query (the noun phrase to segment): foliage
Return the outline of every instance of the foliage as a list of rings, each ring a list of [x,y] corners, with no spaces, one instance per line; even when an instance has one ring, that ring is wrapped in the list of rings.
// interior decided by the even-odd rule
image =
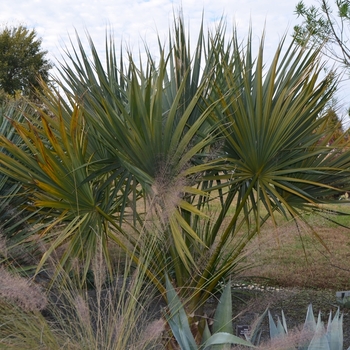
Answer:
[[[231,287],[228,283],[224,288],[216,310],[212,327],[213,333],[210,332],[208,323],[205,319],[205,328],[201,342],[201,346],[198,346],[192,334],[186,311],[168,278],[166,279],[168,308],[168,312],[165,316],[170,326],[172,332],[181,350],[212,349],[226,349],[229,344],[243,345],[251,347],[254,347],[253,344],[238,337],[232,334],[233,333],[232,324],[232,312]]]
[[[337,350],[343,350],[343,315],[339,313],[339,308],[332,319],[332,313],[330,312],[326,329],[321,319],[321,313],[320,311],[316,322],[313,312],[312,304],[309,304],[307,312],[305,322],[300,333],[299,333],[296,341],[290,345],[289,349],[312,350],[320,349]],[[271,343],[277,345],[277,340],[282,344],[284,339],[286,342],[288,337],[292,338],[288,331],[287,324],[283,311],[282,312],[282,322],[279,317],[276,324],[269,311],[268,314],[270,334]],[[255,334],[261,331],[261,322],[263,317],[265,317],[265,312],[259,319],[259,323],[251,332]],[[259,341],[254,343],[255,345],[259,345]],[[285,346],[289,343],[285,342]]]
[[[332,193],[346,184],[346,178],[340,170],[346,167],[348,154],[329,157],[328,141],[334,125],[326,125],[326,117],[319,118],[319,114],[332,95],[335,87],[333,77],[327,77],[319,83],[318,78],[323,66],[318,63],[318,52],[313,50],[306,51],[291,45],[281,58],[282,42],[267,75],[263,78],[263,41],[257,59],[253,60],[250,36],[244,52],[234,31],[232,40],[225,46],[225,39],[221,26],[208,40],[203,62],[204,38],[201,30],[192,65],[183,27],[179,21],[168,58],[161,48],[160,63],[156,70],[153,60],[149,61],[147,67],[135,71],[135,65],[130,57],[129,70],[124,73],[122,61],[118,71],[113,46],[106,53],[108,70],[104,71],[94,46],[90,42],[94,65],[89,62],[87,53],[79,43],[80,56],[76,51],[69,57],[74,68],[62,67],[68,88],[65,92],[77,103],[83,101],[84,114],[105,141],[104,146],[110,150],[116,174],[119,164],[114,161],[119,158],[141,185],[145,197],[149,199],[145,208],[149,214],[157,203],[156,218],[165,225],[151,228],[160,232],[160,253],[155,254],[156,276],[166,268],[179,286],[187,287],[180,293],[196,290],[195,305],[200,305],[219,282],[235,270],[245,245],[260,231],[260,201],[271,217],[275,210],[296,217],[312,203],[320,202],[319,197]],[[223,205],[220,214],[209,221],[201,214],[210,194],[213,199],[218,192]],[[247,236],[233,241],[243,223],[247,223]],[[200,138],[212,124],[219,128],[206,139]],[[236,202],[236,210],[227,228],[228,209]],[[198,69],[202,64],[204,72],[199,80]],[[197,139],[189,139],[187,135],[197,133]],[[336,151],[339,146],[341,136],[333,146]],[[175,145],[172,140],[180,140],[178,135],[182,135],[181,142]],[[208,165],[208,158],[220,163]],[[223,144],[223,148],[215,149],[218,143]],[[164,67],[168,61],[170,74]],[[160,110],[163,122],[158,123]],[[195,186],[205,192],[194,191]],[[187,110],[181,101],[187,101]],[[160,86],[165,86],[160,96]],[[125,134],[125,123],[129,130]],[[269,135],[279,135],[276,139]],[[176,149],[175,157],[171,152]],[[181,79],[176,74],[184,75]]]
[[[145,270],[132,268],[131,260],[120,261],[125,269],[116,273],[116,279],[112,282],[107,279],[107,273],[101,249],[93,259],[92,268],[94,280],[94,289],[89,291],[78,286],[74,278],[66,274],[55,259],[50,259],[47,274],[53,267],[60,270],[54,283],[50,284],[48,279],[42,277],[43,273],[37,279],[41,284],[34,283],[32,279],[27,276],[23,278],[0,267],[0,277],[2,282],[0,286],[0,349],[79,349],[83,350],[90,349],[122,350],[127,349],[152,349],[160,343],[161,334],[165,326],[165,321],[156,314],[146,313],[155,295],[153,286],[145,280]],[[144,266],[147,266],[148,257],[144,256]]]
[[[303,44],[311,38],[311,41],[315,42],[321,45],[325,45],[326,54],[334,59],[338,62],[347,67],[350,67],[350,53],[348,45],[349,35],[348,30],[350,22],[350,2],[347,0],[336,0],[331,6],[327,0],[321,0],[319,6],[310,5],[308,8],[302,0],[297,4],[295,12],[298,17],[302,17],[303,21],[302,24],[294,27],[294,36],[299,44]]]
[[[323,66],[318,64],[318,52],[294,48],[293,44],[282,54],[283,41],[276,51],[275,57],[269,68],[263,65],[263,41],[255,61],[252,56],[251,40],[248,40],[245,53],[236,56],[225,73],[230,94],[222,100],[222,108],[217,115],[224,138],[222,167],[217,167],[218,175],[210,176],[206,179],[221,181],[221,185],[216,187],[224,190],[227,194],[218,217],[206,237],[205,245],[216,248],[210,251],[210,256],[197,285],[198,290],[211,290],[212,286],[206,284],[209,279],[213,285],[234,271],[246,246],[260,231],[261,227],[269,217],[276,224],[275,214],[280,213],[297,221],[304,210],[318,210],[318,204],[323,201],[322,197],[335,193],[336,188],[346,186],[346,179],[338,170],[348,168],[343,162],[348,155],[337,151],[341,136],[332,146],[335,152],[334,157],[329,157],[328,143],[333,129],[324,124],[327,118],[318,115],[334,89],[333,82],[327,78],[319,82],[318,78]],[[228,209],[234,207],[233,215],[228,216]],[[237,52],[238,48],[237,43],[233,51]]]
[[[36,254],[37,247],[32,238],[34,234],[43,228],[45,224],[44,217],[40,216],[38,208],[31,207],[28,192],[21,183],[17,182],[12,178],[11,174],[7,175],[0,173],[0,214],[1,218],[0,227],[0,262],[8,264],[10,258],[13,266],[15,258],[17,266],[28,267],[29,262],[33,263],[33,259],[29,257]],[[21,99],[16,100],[10,99],[2,104],[0,110],[0,134],[7,139],[13,144],[19,147],[22,145],[22,140],[16,132],[14,127],[11,121],[24,122],[24,114],[31,109],[26,102]],[[12,157],[4,148],[0,147],[0,152],[5,155]]]
[[[166,59],[161,60],[159,71],[154,70],[151,65],[146,71],[147,77],[130,60],[130,72],[115,79],[116,71],[109,72],[113,79],[108,83],[96,53],[92,47],[101,82],[92,83],[96,77],[93,71],[87,70],[87,80],[82,78],[73,89],[79,98],[80,85],[87,83],[97,91],[86,96],[86,101],[78,105],[71,99],[74,109],[50,92],[46,103],[51,114],[42,111],[40,120],[33,116],[29,131],[26,125],[16,125],[30,151],[34,153],[37,163],[31,161],[26,151],[15,150],[20,162],[11,166],[11,173],[15,173],[19,181],[24,182],[39,190],[34,192],[33,202],[42,207],[46,207],[50,214],[57,217],[56,223],[71,222],[53,245],[47,256],[59,245],[69,240],[71,244],[63,257],[62,264],[74,257],[86,258],[84,276],[88,267],[96,233],[109,237],[131,254],[134,248],[129,249],[127,243],[137,248],[135,234],[125,233],[118,224],[122,222],[129,195],[134,206],[141,193],[152,206],[151,211],[169,207],[165,202],[173,200],[161,197],[170,192],[178,208],[171,216],[172,222],[165,225],[176,248],[172,253],[174,262],[179,255],[183,265],[190,271],[189,264],[194,262],[188,248],[193,240],[201,243],[196,234],[181,216],[181,210],[199,212],[196,208],[170,191],[169,186],[192,193],[197,193],[190,178],[199,173],[210,167],[210,162],[205,164],[190,164],[192,158],[207,158],[199,153],[209,142],[212,136],[197,137],[212,107],[206,108],[189,128],[187,123],[194,109],[198,109],[197,102],[206,86],[204,81],[191,98],[183,114],[179,112],[186,86],[182,82],[178,89],[167,84],[168,94],[160,88],[168,81]],[[160,122],[164,115],[163,108],[169,111],[168,123]],[[115,69],[115,55],[107,67]],[[30,167],[29,173],[22,171],[22,163]],[[160,200],[155,206],[153,198],[156,191]],[[182,237],[182,228],[187,232],[187,242]],[[3,160],[7,165],[14,162],[3,156]],[[115,234],[115,230],[124,235],[125,241]],[[108,262],[108,251],[105,244],[104,253]],[[5,139],[6,147],[14,147]],[[137,188],[137,184],[142,184],[142,192]],[[168,237],[164,237],[163,243],[167,244]],[[51,113],[58,118],[53,121]],[[83,251],[81,244],[85,242]]]
[[[324,76],[318,49],[297,47],[292,43],[286,48],[283,38],[270,65],[264,63],[264,41],[260,43],[257,58],[253,57],[252,32],[244,46],[239,43],[236,31],[227,40],[223,24],[205,36],[201,27],[195,49],[192,55],[181,18],[169,38],[169,53],[160,45],[157,63],[148,51],[147,62],[137,65],[130,53],[118,63],[113,39],[106,39],[106,62],[102,63],[91,38],[89,53],[79,40],[61,67],[60,92],[46,88],[41,98],[42,106],[26,114],[26,122],[12,121],[23,145],[16,145],[3,135],[0,139],[0,145],[7,153],[0,153],[1,172],[21,183],[30,194],[30,201],[52,224],[40,233],[51,242],[38,267],[38,272],[52,254],[60,249],[60,262],[67,271],[72,270],[78,259],[82,264],[82,285],[101,242],[102,255],[112,277],[114,263],[110,253],[115,243],[136,266],[143,266],[142,253],[147,250],[152,257],[144,272],[165,297],[165,276],[170,276],[191,313],[201,316],[204,303],[217,289],[219,284],[240,271],[242,257],[249,242],[260,233],[261,226],[270,218],[276,224],[275,216],[281,214],[298,222],[305,211],[323,212],[322,204],[329,202],[332,195],[348,190],[350,155],[343,134],[333,141],[335,127],[322,112],[330,99],[336,87],[334,76]],[[219,203],[219,212],[213,216],[208,210],[213,200]]]
[[[343,350],[343,316],[338,309],[333,318],[330,312],[326,329],[321,319],[321,312],[319,312],[317,322],[314,316],[312,305],[308,306],[305,322],[301,330],[295,333],[292,331],[288,330],[286,319],[282,309],[281,319],[278,317],[276,323],[268,309],[255,321],[251,328],[249,333],[245,335],[246,340],[232,335],[232,318],[231,311],[232,307],[231,294],[231,287],[228,283],[224,288],[216,310],[212,327],[213,334],[210,333],[207,321],[205,321],[205,329],[202,340],[201,345],[198,347],[194,338],[188,321],[190,317],[186,312],[181,302],[169,280],[167,278],[167,288],[169,313],[165,315],[173,334],[177,341],[181,349],[205,349],[215,344],[215,349],[226,349],[224,341],[230,342],[231,344],[242,345],[252,348],[263,348],[269,345],[279,349],[287,349],[314,350],[318,349],[339,350]],[[261,339],[263,320],[268,315],[270,341],[263,344]]]
[[[47,52],[42,50],[41,46],[42,40],[38,38],[35,30],[30,30],[24,26],[20,26],[11,28],[6,26],[0,33],[0,88],[6,93],[14,96],[17,91],[21,91],[22,94],[27,95],[33,94],[34,90],[40,87],[39,80],[41,79],[47,83],[49,80],[49,70],[53,67],[46,57]]]

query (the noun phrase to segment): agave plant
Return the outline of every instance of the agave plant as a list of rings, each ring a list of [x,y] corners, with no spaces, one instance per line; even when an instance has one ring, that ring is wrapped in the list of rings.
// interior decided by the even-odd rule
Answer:
[[[320,311],[316,321],[311,303],[308,307],[305,322],[300,332],[295,335],[290,333],[287,326],[287,321],[282,309],[281,316],[275,322],[268,308],[255,322],[249,333],[245,334],[246,341],[232,334],[232,312],[231,287],[229,283],[224,287],[214,317],[211,334],[207,322],[205,322],[205,329],[200,347],[198,346],[192,333],[189,321],[191,317],[186,311],[178,296],[168,278],[167,281],[168,312],[165,316],[171,329],[172,333],[181,349],[205,349],[213,345],[216,345],[215,349],[225,349],[228,344],[244,345],[250,348],[258,348],[262,343],[262,324],[267,314],[268,317],[270,341],[271,345],[279,346],[290,349],[309,350],[323,349],[332,350],[343,350],[343,316],[338,309],[332,318],[332,312],[330,312],[326,328],[321,318],[321,313]]]
[[[326,329],[321,318],[321,312],[319,312],[316,322],[313,311],[312,304],[308,306],[305,322],[299,336],[299,340],[297,342],[297,348],[300,350],[314,350],[318,349],[337,350],[343,350],[343,316],[338,309],[332,319],[332,312],[330,312]],[[278,316],[277,323],[273,320],[273,318],[268,310],[270,337],[271,342],[288,338],[288,331],[286,319],[282,310],[281,320]],[[263,317],[264,319],[266,312],[259,319],[256,327],[251,331],[251,336],[246,338],[255,345],[260,345],[260,339],[258,340],[253,339],[257,334],[261,333],[261,322]],[[292,348],[295,349],[294,345]]]
[[[215,313],[212,328],[212,334],[209,328],[207,321],[205,319],[205,326],[200,346],[198,346],[192,333],[189,321],[189,317],[186,313],[184,306],[182,304],[180,299],[168,278],[166,278],[166,282],[168,306],[168,312],[165,316],[173,334],[181,350],[214,349],[227,349],[232,347],[226,347],[230,344],[242,345],[251,347],[255,347],[252,343],[234,335],[233,336],[232,321],[232,310],[231,287],[228,283],[224,288]]]

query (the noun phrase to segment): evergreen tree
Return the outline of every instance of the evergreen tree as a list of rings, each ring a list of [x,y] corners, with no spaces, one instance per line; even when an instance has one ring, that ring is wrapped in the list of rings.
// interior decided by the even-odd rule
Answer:
[[[0,33],[0,87],[6,94],[15,95],[16,91],[20,91],[22,95],[31,95],[36,88],[40,88],[39,80],[41,79],[45,82],[49,82],[49,71],[53,66],[46,57],[47,51],[43,51],[41,47],[42,39],[38,38],[35,30],[30,30],[21,25],[21,26],[11,28],[7,27]]]

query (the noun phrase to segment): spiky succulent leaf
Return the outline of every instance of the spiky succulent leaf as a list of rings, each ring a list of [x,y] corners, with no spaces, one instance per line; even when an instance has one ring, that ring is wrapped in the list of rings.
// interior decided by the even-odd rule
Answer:
[[[324,326],[324,324],[321,319],[321,313],[319,313],[315,331],[315,333],[308,347],[308,350],[330,350],[330,349],[329,345]]]
[[[219,332],[214,334],[205,342],[203,350],[207,349],[211,346],[217,345],[221,345],[225,346],[225,344],[243,345],[251,348],[255,348],[256,347],[249,342],[232,334],[223,332]]]
[[[330,349],[331,350],[342,350],[343,348],[343,314],[340,314],[339,308],[338,308],[332,320],[332,312],[330,312],[327,327],[326,334]]]
[[[197,345],[191,331],[189,324],[188,318],[184,308],[175,290],[168,277],[166,275],[166,292],[169,314],[165,315],[174,336],[179,345],[182,350],[197,350]]]
[[[201,346],[202,345],[204,345],[206,341],[210,338],[212,334],[211,334],[208,324],[207,320],[205,323],[204,330],[202,336]]]
[[[254,322],[254,326],[250,331],[250,335],[245,335],[246,339],[255,345],[259,345],[260,343],[261,336],[262,332],[262,324],[266,315],[268,312],[269,311],[267,307],[263,314],[259,316],[257,320]]]
[[[225,285],[214,315],[213,328],[213,333],[222,332],[233,334],[232,317],[232,301],[231,286],[230,282]]]
[[[316,322],[313,311],[312,304],[309,304],[307,311],[306,317],[301,334],[300,339],[300,349],[305,350],[307,350],[310,343],[310,334],[311,336],[315,333],[316,329]]]
[[[268,312],[269,325],[270,333],[270,338],[273,339],[283,338],[286,334],[288,334],[287,326],[285,316],[283,310],[282,311],[281,315],[282,319],[282,322],[279,316],[277,319],[277,323],[275,323],[271,314],[269,310]]]

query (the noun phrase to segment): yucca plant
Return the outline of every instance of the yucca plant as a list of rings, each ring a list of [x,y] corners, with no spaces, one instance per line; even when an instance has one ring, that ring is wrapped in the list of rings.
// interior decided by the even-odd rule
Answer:
[[[85,264],[82,273],[83,281],[90,266],[91,259],[95,251],[97,239],[101,238],[104,245],[103,253],[110,271],[111,267],[107,245],[107,238],[114,237],[120,247],[124,245],[122,238],[115,235],[115,231],[119,231],[123,235],[124,233],[119,225],[119,208],[126,198],[117,194],[120,187],[119,179],[108,182],[98,179],[89,181],[89,160],[91,156],[86,145],[86,126],[83,120],[81,111],[77,108],[73,109],[69,125],[65,126],[66,112],[63,105],[59,112],[53,117],[42,109],[40,118],[35,114],[26,114],[27,125],[12,121],[26,148],[14,145],[10,140],[3,136],[3,146],[9,152],[1,154],[4,173],[22,183],[30,190],[30,199],[34,206],[45,211],[46,218],[51,220],[50,225],[40,232],[42,236],[49,235],[52,245],[45,253],[42,262],[38,267],[38,271],[48,256],[59,246],[67,242],[71,242],[61,257],[61,263],[69,269],[74,258],[85,259]]]
[[[138,68],[130,56],[128,70],[123,73],[123,64],[118,71],[113,44],[107,51],[107,71],[104,70],[91,41],[94,67],[89,67],[90,62],[80,43],[81,61],[72,59],[75,71],[67,68],[65,74],[68,100],[56,98],[50,90],[43,98],[46,110],[39,111],[42,119],[27,117],[30,122],[29,131],[26,125],[16,125],[31,152],[38,160],[28,164],[29,172],[23,172],[21,166],[29,160],[28,154],[17,149],[13,151],[21,162],[12,164],[4,155],[3,160],[22,182],[29,183],[39,191],[33,192],[35,205],[49,209],[49,215],[57,218],[52,226],[67,222],[67,229],[61,233],[44,258],[64,242],[71,242],[61,262],[69,265],[69,260],[86,254],[85,276],[94,246],[94,234],[105,234],[105,230],[119,230],[122,236],[115,235],[113,239],[137,261],[137,232],[125,233],[120,226],[124,219],[125,210],[128,204],[133,212],[133,223],[143,214],[136,211],[136,200],[140,194],[146,200],[146,210],[151,214],[141,219],[149,222],[152,212],[160,223],[157,230],[161,230],[159,252],[166,247],[167,254],[155,253],[154,266],[164,268],[171,257],[172,267],[179,279],[187,280],[195,268],[191,246],[199,253],[202,243],[188,221],[184,220],[183,213],[204,216],[191,202],[191,198],[202,192],[194,187],[201,179],[197,176],[210,168],[212,163],[204,152],[213,140],[213,129],[208,120],[215,105],[207,106],[202,100],[208,89],[211,72],[199,78],[198,66],[190,84],[187,79],[173,81],[174,77],[167,69],[176,61],[162,51],[159,65],[156,69],[151,58],[145,68]],[[189,78],[191,72],[187,69],[181,75]],[[4,143],[9,149],[13,146],[4,139]],[[192,86],[188,95],[188,84]],[[106,245],[104,251],[108,260]],[[199,41],[204,39],[201,33]],[[145,224],[141,223],[141,232]]]

